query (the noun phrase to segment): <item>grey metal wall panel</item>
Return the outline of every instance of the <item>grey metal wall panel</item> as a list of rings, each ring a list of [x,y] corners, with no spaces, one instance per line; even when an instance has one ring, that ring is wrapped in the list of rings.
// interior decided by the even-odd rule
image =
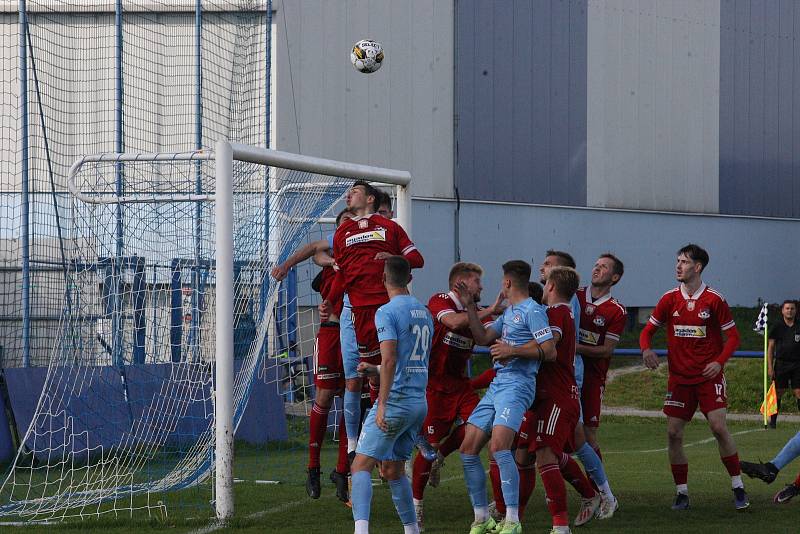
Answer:
[[[587,202],[589,206],[713,213],[718,211],[719,92],[719,0],[590,0],[588,21]]]
[[[586,0],[560,0],[492,2],[473,0],[457,0],[455,9],[456,29],[456,184],[462,198],[571,205],[584,205],[586,200]]]
[[[800,177],[799,161],[800,147],[800,34],[800,5],[793,0],[721,0],[720,138],[720,211],[724,213],[787,217],[800,217],[800,186],[794,185]]]
[[[491,303],[501,282],[501,264],[510,259],[532,260],[536,272],[546,249],[554,247],[569,251],[576,259],[578,270],[585,283],[589,278],[596,256],[610,249],[625,262],[625,276],[612,292],[625,304],[631,306],[653,306],[664,291],[675,286],[674,269],[677,249],[691,241],[701,243],[710,253],[710,263],[703,276],[704,280],[721,291],[732,305],[755,306],[758,298],[777,302],[797,296],[796,266],[800,261],[800,249],[785,247],[785,236],[794,233],[798,223],[792,220],[642,212],[563,207],[522,206],[473,202],[461,202],[459,247],[462,260],[480,263],[485,270],[483,300]],[[454,242],[451,235],[454,202],[414,200],[413,211],[415,228],[442,228],[441,232],[416,232],[415,242],[426,260],[425,267],[414,274],[414,293],[422,299],[445,288]],[[774,256],[776,250],[781,250],[781,261],[770,265],[770,277],[763,277],[763,262],[752,259]],[[520,228],[547,228],[547,232],[520,232]]]
[[[413,174],[413,194],[431,197],[453,197],[453,0],[345,0],[333,2],[324,0],[275,1],[277,64],[275,121],[277,148],[293,152],[406,170]],[[352,45],[361,38],[374,38],[383,44],[387,58],[380,71],[368,75],[357,73],[350,64],[349,55]]]

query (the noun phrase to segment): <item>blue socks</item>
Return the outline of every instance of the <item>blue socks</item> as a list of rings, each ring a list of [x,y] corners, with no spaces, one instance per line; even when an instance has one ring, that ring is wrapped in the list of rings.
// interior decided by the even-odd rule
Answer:
[[[593,480],[598,487],[603,486],[607,481],[607,477],[601,460],[597,454],[587,441],[575,452],[583,464],[589,477]]]
[[[359,427],[361,416],[361,409],[360,405],[361,399],[361,393],[345,390],[344,394],[343,403],[345,425],[348,438],[348,441],[353,440],[354,444],[357,441],[359,432]],[[348,446],[348,453],[351,450]]]
[[[416,524],[417,520],[413,502],[411,483],[406,476],[402,476],[398,479],[389,481],[389,485],[393,501],[399,517],[403,525],[407,525]]]
[[[372,495],[372,484],[370,471],[359,471],[352,474],[351,478],[352,482],[351,494],[352,510],[354,521],[363,520],[369,521]],[[411,509],[414,514],[413,503]]]
[[[498,466],[500,473],[502,494],[507,507],[518,507],[519,503],[519,472],[511,450],[502,450],[494,453],[494,458]]]
[[[475,508],[484,508],[488,506],[488,502],[486,486],[486,476],[479,455],[470,455],[461,453],[461,457],[466,485],[474,509]]]
[[[789,440],[771,462],[773,464],[780,470],[800,455],[800,431],[796,435]]]

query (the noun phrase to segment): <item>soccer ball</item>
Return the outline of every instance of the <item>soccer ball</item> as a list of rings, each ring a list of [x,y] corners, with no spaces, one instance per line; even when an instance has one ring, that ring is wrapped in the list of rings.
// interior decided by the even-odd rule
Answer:
[[[373,73],[381,68],[384,57],[383,50],[381,44],[373,40],[367,39],[363,39],[355,43],[350,54],[351,62],[356,70],[362,73]]]

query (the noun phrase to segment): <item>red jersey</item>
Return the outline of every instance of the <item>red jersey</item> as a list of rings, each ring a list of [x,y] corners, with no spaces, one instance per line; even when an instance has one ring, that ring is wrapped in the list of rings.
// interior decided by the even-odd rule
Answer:
[[[328,299],[331,293],[336,275],[336,270],[332,267],[324,267],[321,272],[320,294],[323,299]],[[343,306],[343,299],[339,298],[336,302],[332,302],[333,308],[333,314],[337,316],[341,315],[341,311]]]
[[[334,233],[333,254],[339,268],[339,273],[331,297],[338,298],[341,291],[347,291],[352,306],[376,306],[388,302],[388,295],[382,281],[384,261],[375,259],[376,254],[384,252],[394,255],[402,255],[419,254],[415,246],[401,226],[396,223],[377,214],[371,214],[343,221]],[[413,268],[416,262],[411,262]]]
[[[557,354],[556,360],[552,362],[542,362],[537,376],[536,387],[536,401],[547,399],[554,400],[557,404],[578,403],[579,394],[575,377],[574,361],[575,357],[575,321],[569,304],[560,303],[547,308],[547,315],[551,330],[560,334],[561,338],[556,346]]]
[[[428,374],[428,388],[432,390],[447,393],[452,393],[469,387],[469,379],[466,375],[466,365],[471,356],[474,342],[469,326],[454,330],[449,329],[440,321],[444,316],[454,313],[466,313],[465,308],[453,291],[446,293],[438,293],[433,295],[428,302],[428,308],[434,320],[434,330]]]
[[[578,336],[580,345],[602,346],[607,338],[619,341],[627,322],[627,312],[624,306],[608,294],[596,300],[592,299],[590,287],[582,287],[577,290],[576,294],[581,308],[580,327]],[[594,358],[584,357],[584,374],[591,373],[601,378],[604,383],[610,362],[610,358]]]
[[[667,326],[668,361],[670,378],[681,384],[693,385],[706,381],[702,374],[704,368],[719,357],[723,349],[722,332],[736,327],[728,305],[721,294],[703,283],[694,295],[689,295],[682,285],[663,294],[648,321],[656,327]]]

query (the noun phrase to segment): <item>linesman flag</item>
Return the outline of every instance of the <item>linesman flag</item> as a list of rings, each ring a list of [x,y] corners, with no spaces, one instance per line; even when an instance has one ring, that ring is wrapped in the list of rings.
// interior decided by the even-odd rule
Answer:
[[[766,418],[778,413],[777,402],[777,398],[775,386],[775,382],[772,382],[765,399],[760,408],[760,413],[764,414]]]
[[[753,328],[754,331],[761,333],[764,331],[767,324],[768,317],[767,315],[768,311],[767,304],[766,301],[763,305]]]

